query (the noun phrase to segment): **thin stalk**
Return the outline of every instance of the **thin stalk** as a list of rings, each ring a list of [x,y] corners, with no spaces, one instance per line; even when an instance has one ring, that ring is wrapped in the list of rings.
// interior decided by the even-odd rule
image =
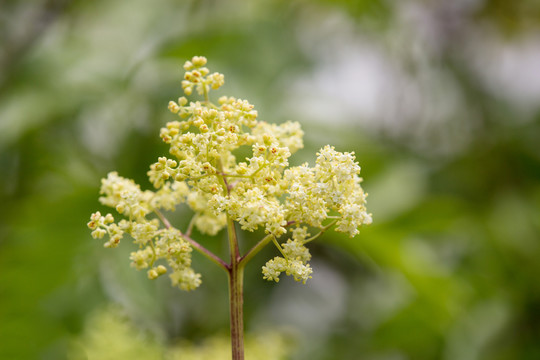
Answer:
[[[220,258],[212,252],[194,240],[187,234],[181,234],[182,238],[187,241],[200,253],[222,268],[226,271],[229,271],[229,265],[227,264]],[[154,211],[160,219],[166,228],[168,229],[173,227],[165,216],[159,210],[155,209]]]
[[[212,252],[188,236],[184,234],[180,235],[184,240],[188,241],[191,245],[193,247],[200,253],[216,264],[223,269],[228,272],[229,270],[229,265],[226,263],[220,258]]]
[[[281,246],[277,241],[275,237],[272,237],[272,240],[274,244],[280,252],[284,258],[288,258],[287,257],[284,252],[282,247]]]
[[[323,234],[330,228],[337,223],[338,220],[333,220],[332,222],[325,226],[321,228],[321,231],[317,234],[305,240],[304,240],[303,244],[305,244],[314,240],[321,236]]]
[[[191,236],[191,235],[195,221],[197,217],[197,214],[195,214],[190,221],[190,224],[189,222],[188,227],[185,233],[187,236]]]
[[[244,360],[244,335],[243,312],[243,277],[244,267],[243,265],[235,264],[230,268],[229,275],[229,285],[230,307],[230,330],[231,338],[232,360]]]
[[[230,252],[231,258],[231,266],[240,262],[240,255],[238,243],[236,231],[233,219],[228,215],[227,216],[227,225],[229,245]]]
[[[168,220],[163,214],[160,210],[156,209],[154,209],[154,211],[159,218],[167,229],[171,228],[172,226]]]
[[[271,241],[274,236],[275,235],[269,234],[262,239],[255,245],[241,258],[240,263],[244,265],[248,262],[261,250]]]
[[[231,257],[231,263],[228,271],[229,279],[230,324],[232,360],[244,360],[244,335],[243,312],[243,279],[244,263],[240,263],[241,257],[239,252],[238,241],[234,222],[230,216],[227,217],[229,245]]]

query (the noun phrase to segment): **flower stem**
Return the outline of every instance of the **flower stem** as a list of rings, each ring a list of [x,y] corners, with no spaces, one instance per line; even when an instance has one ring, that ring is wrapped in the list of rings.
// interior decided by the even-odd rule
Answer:
[[[191,246],[204,256],[228,272],[229,270],[229,265],[226,263],[220,258],[212,252],[190,237],[182,233],[181,237],[185,240],[191,244]]]
[[[228,227],[228,231],[229,245],[231,257],[231,262],[228,270],[229,286],[230,318],[230,328],[231,338],[232,360],[244,360],[244,336],[243,313],[243,279],[244,263],[240,263],[241,257],[239,252],[238,241],[233,219],[229,216],[227,217]]]
[[[274,235],[273,234],[269,234],[262,239],[245,254],[241,259],[241,263],[244,265],[248,262],[273,239]]]
[[[191,238],[190,236],[192,224],[190,222],[190,227],[187,233],[180,235],[184,240],[190,243],[192,247],[194,247],[197,251],[222,268],[228,272],[229,270],[229,265],[224,262],[223,260],[206,248],[196,241]],[[163,223],[167,229],[173,228],[168,220],[159,210],[155,209],[154,211]]]
[[[312,241],[316,239],[325,233],[326,231],[337,223],[338,219],[334,220],[332,222],[321,228],[319,233],[305,240],[304,240],[303,244],[305,244]]]
[[[243,276],[244,266],[242,265],[236,264],[231,267],[229,274],[229,286],[230,308],[230,331],[231,337],[232,359],[235,360],[244,360],[244,342],[243,307]]]

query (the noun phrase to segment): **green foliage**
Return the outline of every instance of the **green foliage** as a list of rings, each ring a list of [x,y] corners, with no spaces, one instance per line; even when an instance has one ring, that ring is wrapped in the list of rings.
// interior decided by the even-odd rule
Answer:
[[[260,268],[276,254],[268,249],[246,269],[246,327],[252,329],[288,325],[301,330],[292,359],[536,359],[540,357],[538,308],[540,303],[539,269],[540,199],[540,114],[537,107],[523,107],[502,95],[505,90],[525,101],[525,96],[495,81],[481,75],[500,55],[472,59],[467,51],[480,50],[503,28],[506,20],[519,24],[504,41],[510,45],[528,38],[537,39],[536,1],[476,3],[475,8],[449,12],[440,6],[457,2],[418,2],[416,9],[441,15],[432,23],[445,25],[445,31],[430,33],[438,47],[435,52],[423,39],[399,29],[404,17],[397,5],[413,2],[385,2],[390,10],[362,12],[362,6],[355,4],[359,16],[349,16],[346,2],[264,1],[260,2],[160,1],[108,1],[78,2],[8,2],[1,17],[0,150],[0,359],[65,359],[71,339],[85,337],[90,312],[112,302],[120,305],[139,328],[168,343],[209,337],[227,330],[227,290],[220,272],[196,253],[192,257],[205,277],[205,285],[191,295],[172,291],[167,279],[150,280],[129,268],[129,246],[113,254],[90,241],[83,222],[95,208],[99,179],[112,169],[150,188],[145,175],[148,165],[167,150],[154,136],[171,115],[163,112],[171,94],[179,92],[178,64],[193,54],[203,54],[214,60],[216,69],[236,80],[223,90],[251,100],[266,119],[300,121],[308,135],[297,166],[325,143],[338,144],[338,150],[355,151],[361,161],[375,223],[353,241],[346,236],[324,236],[324,241],[312,243],[314,277],[299,292],[284,279],[278,286],[261,281]],[[294,81],[316,78],[318,71],[333,68],[335,77],[323,79],[326,90],[337,84],[339,52],[331,52],[332,58],[319,59],[340,42],[353,48],[355,39],[374,42],[392,62],[400,64],[411,78],[382,89],[385,96],[389,90],[406,87],[419,75],[425,80],[443,73],[456,92],[447,92],[447,82],[437,82],[429,91],[442,94],[443,104],[434,103],[428,118],[445,106],[451,110],[446,121],[402,125],[400,112],[391,126],[361,122],[363,115],[340,112],[341,105],[333,105],[332,111],[324,113],[325,124],[311,122],[310,106],[331,103],[335,98],[305,105]],[[225,248],[194,231],[214,253],[225,255]],[[182,212],[172,219],[185,229],[190,219]],[[437,151],[441,141],[456,146],[452,152]],[[260,234],[240,239],[244,251]],[[387,97],[377,108],[392,107],[394,99]],[[466,101],[455,106],[456,93]],[[368,26],[383,21],[384,27]],[[521,82],[534,81],[533,74]]]

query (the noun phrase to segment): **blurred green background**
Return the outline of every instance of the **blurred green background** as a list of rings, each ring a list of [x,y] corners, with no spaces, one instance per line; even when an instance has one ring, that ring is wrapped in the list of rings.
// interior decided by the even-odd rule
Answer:
[[[129,242],[115,250],[103,249],[101,241],[93,241],[86,226],[90,213],[103,209],[98,202],[99,179],[114,169],[150,189],[146,174],[149,164],[168,150],[158,137],[159,127],[173,118],[166,105],[181,94],[182,63],[194,55],[208,56],[210,70],[225,73],[226,85],[218,94],[246,98],[257,107],[261,119],[271,122],[300,121],[305,132],[306,147],[294,156],[293,163],[314,162],[316,150],[329,143],[341,151],[356,151],[375,223],[353,239],[329,233],[312,245],[314,277],[304,286],[285,279],[277,285],[263,280],[259,267],[275,253],[271,249],[257,256],[246,271],[246,326],[249,334],[276,329],[294,340],[289,359],[453,359],[540,359],[540,54],[540,3],[535,0],[424,0],[300,0],[86,1],[74,0],[28,1],[2,0],[0,10],[0,359],[63,359],[72,353],[74,342],[83,342],[94,315],[114,304],[136,328],[135,335],[142,331],[161,347],[196,344],[205,338],[228,334],[226,276],[206,259],[195,255],[194,268],[203,274],[203,286],[190,294],[171,288],[166,277],[150,283],[144,273],[129,268]],[[200,240],[220,254],[227,253],[222,238]],[[122,339],[113,326],[100,335],[119,346]],[[173,221],[181,228],[188,222],[189,215],[180,211]],[[244,235],[245,247],[257,239]]]

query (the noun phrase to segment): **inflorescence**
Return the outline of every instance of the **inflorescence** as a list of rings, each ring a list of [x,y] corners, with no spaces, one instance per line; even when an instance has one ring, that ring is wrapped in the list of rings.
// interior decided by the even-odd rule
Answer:
[[[108,237],[104,247],[117,247],[125,234],[129,234],[140,249],[131,255],[132,266],[138,269],[147,269],[148,278],[154,279],[168,272],[172,283],[184,290],[193,290],[201,284],[200,275],[191,268],[191,231],[194,226],[203,234],[215,235],[227,225],[227,217],[239,223],[242,229],[252,231],[263,227],[281,254],[266,263],[262,270],[265,279],[278,282],[280,274],[284,272],[305,283],[311,277],[310,254],[305,245],[332,227],[352,237],[358,234],[358,227],[372,223],[371,215],[366,212],[366,194],[361,187],[360,168],[353,153],[342,153],[327,145],[318,152],[315,166],[303,165],[290,168],[288,160],[290,155],[303,147],[303,132],[297,122],[288,122],[278,125],[259,121],[257,112],[248,101],[224,96],[215,104],[209,100],[209,92],[224,85],[224,75],[209,72],[205,57],[195,57],[183,65],[186,71],[182,85],[185,95],[190,96],[194,89],[205,100],[189,102],[185,96],[169,103],[168,109],[178,116],[178,120],[167,123],[160,133],[161,139],[170,146],[170,157],[161,157],[149,167],[148,176],[156,191],[143,190],[132,180],[124,178],[113,171],[102,181],[100,203],[115,209],[124,218],[117,223],[111,214],[93,213],[88,224],[94,238]],[[162,214],[162,210],[171,211],[183,202],[195,213],[190,225],[185,233],[173,227]],[[251,156],[244,159],[236,159],[235,150],[243,147],[251,148]],[[290,239],[278,242],[289,233]]]

